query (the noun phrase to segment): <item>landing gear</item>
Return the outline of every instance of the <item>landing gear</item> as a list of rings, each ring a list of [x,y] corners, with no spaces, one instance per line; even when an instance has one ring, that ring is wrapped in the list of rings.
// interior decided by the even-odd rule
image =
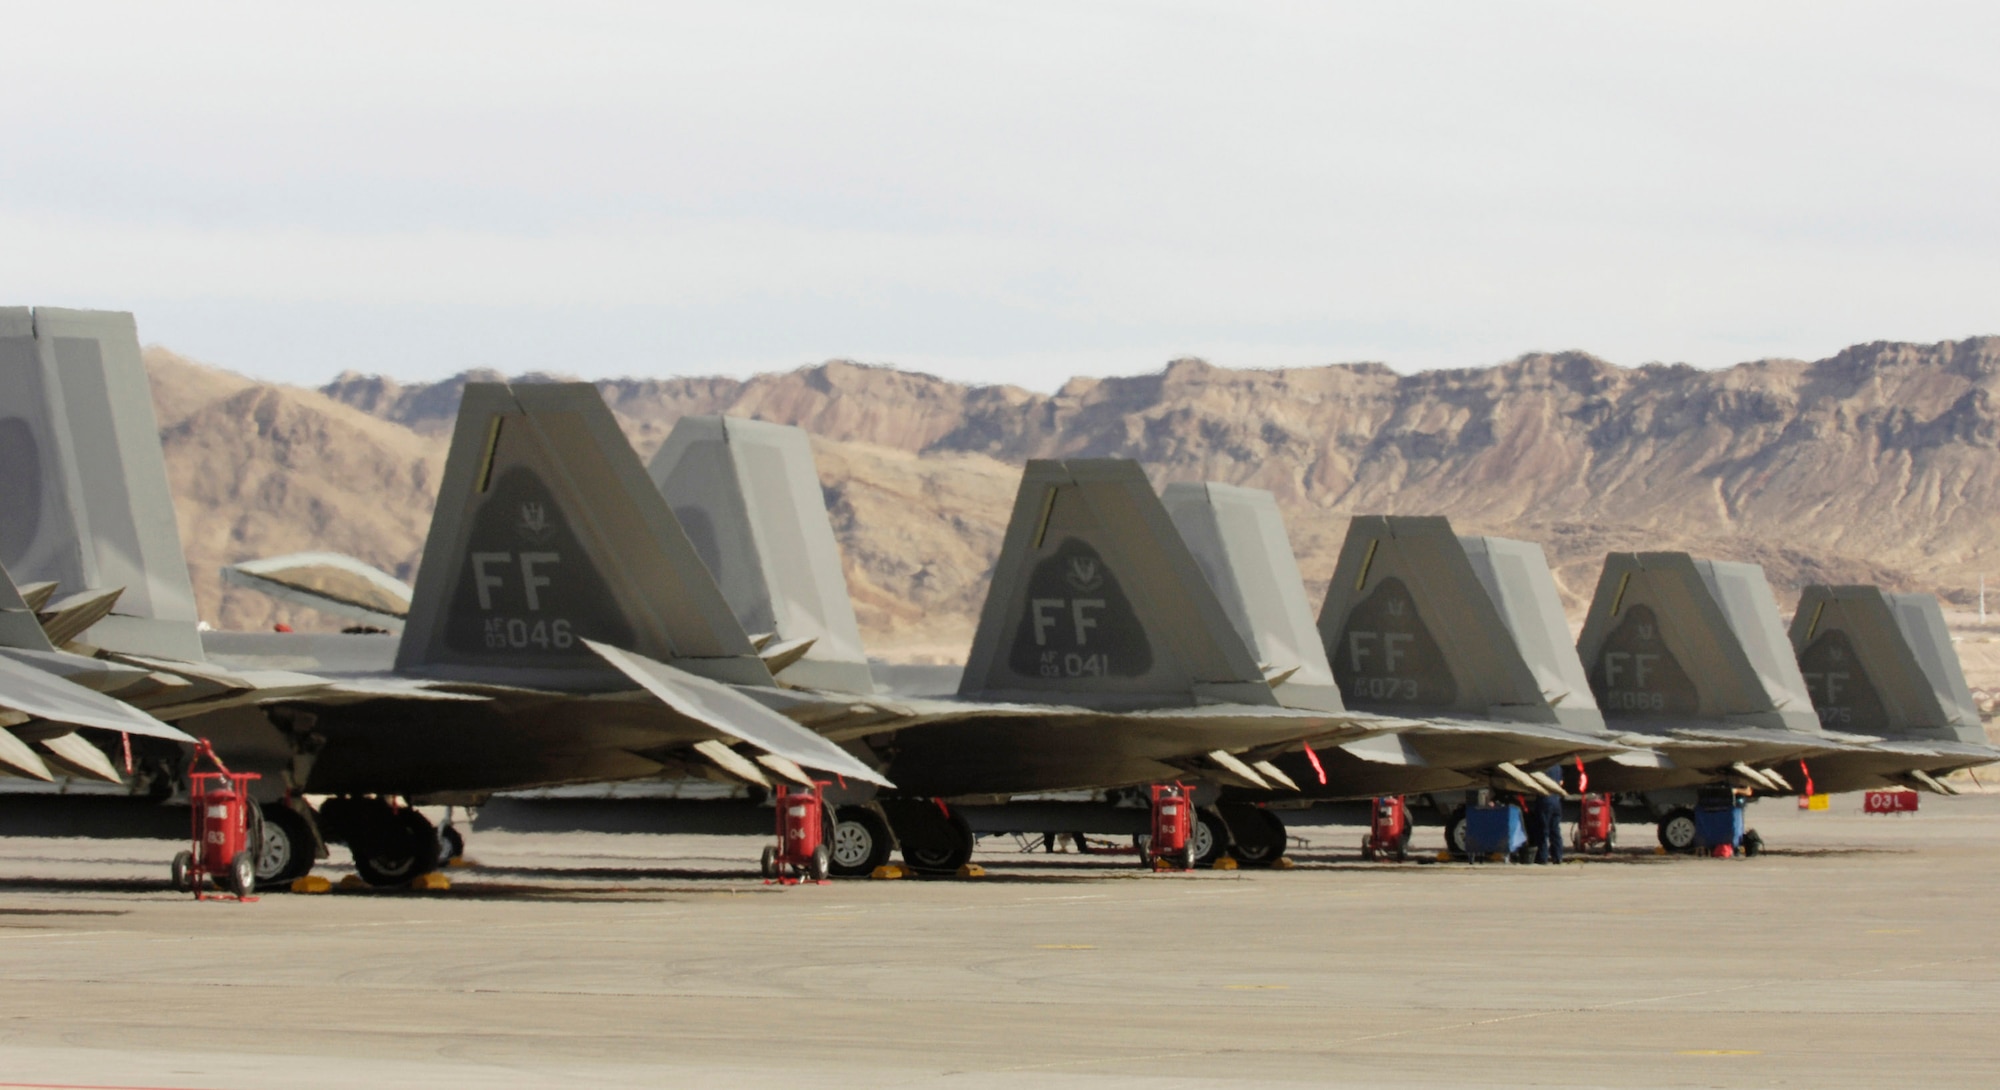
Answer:
[[[1211,809],[1197,810],[1197,820],[1191,831],[1190,850],[1195,866],[1211,866],[1227,852],[1230,840],[1229,829],[1221,817]]]
[[[952,874],[969,862],[974,849],[975,838],[967,819],[932,800],[883,800],[879,803],[888,815],[906,863],[915,871],[934,874]]]
[[[1685,807],[1672,810],[1658,820],[1657,834],[1660,845],[1668,851],[1682,853],[1694,851],[1698,837],[1698,829],[1693,811]]]
[[[860,806],[839,807],[834,813],[831,837],[827,837],[830,848],[830,874],[842,877],[867,877],[878,867],[886,864],[892,851],[893,843],[888,823],[871,808]]]
[[[1224,812],[1233,840],[1228,852],[1241,864],[1250,867],[1272,867],[1284,856],[1289,843],[1289,832],[1279,817],[1268,809],[1251,806],[1230,806]]]
[[[1467,810],[1463,805],[1452,811],[1447,820],[1445,828],[1445,841],[1447,850],[1454,858],[1465,859],[1469,857],[1466,835],[1466,826]]]
[[[284,885],[309,873],[316,862],[315,837],[307,818],[280,801],[261,807],[261,827],[253,832],[252,847],[256,882],[265,886]]]
[[[396,809],[385,799],[343,797],[329,800],[320,810],[321,827],[328,838],[349,844],[357,874],[372,886],[400,885],[436,869],[442,849],[439,834],[430,821],[414,808]]]

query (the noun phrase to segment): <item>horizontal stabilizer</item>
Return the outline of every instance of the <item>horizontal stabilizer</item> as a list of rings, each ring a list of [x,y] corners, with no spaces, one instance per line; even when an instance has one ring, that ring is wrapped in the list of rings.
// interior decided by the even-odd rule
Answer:
[[[115,784],[123,781],[116,768],[102,751],[74,732],[43,739],[35,743],[54,757],[62,765],[81,774]]]
[[[104,590],[80,592],[53,603],[39,615],[43,627],[51,644],[60,647],[70,642],[108,615],[122,594],[122,588],[110,588]]]
[[[596,641],[585,641],[588,647],[616,669],[676,711],[711,728],[799,764],[884,786],[890,783],[846,751],[728,686]]]
[[[93,727],[188,742],[195,741],[191,736],[123,702],[71,683],[55,675],[0,655],[0,707],[10,708],[32,717],[79,726]]]
[[[1274,764],[1267,760],[1253,762],[1251,766],[1267,779],[1279,784],[1288,789],[1295,791],[1299,790],[1298,784]]]
[[[757,763],[798,785],[812,787],[814,779],[796,763],[768,753],[758,755],[755,759]]]
[[[18,591],[27,608],[38,612],[42,610],[53,597],[59,585],[53,581],[41,581],[20,585]]]
[[[1207,754],[1209,759],[1226,770],[1256,787],[1268,789],[1271,785],[1257,772],[1238,758],[1223,750],[1214,750]]]
[[[51,782],[55,778],[45,764],[32,748],[8,731],[0,728],[0,771]]]
[[[1424,766],[1428,763],[1419,752],[1400,734],[1384,734],[1342,744],[1339,748],[1359,759],[1373,763],[1406,766]]]
[[[710,739],[695,744],[694,749],[729,773],[747,782],[766,787],[770,786],[769,781],[755,764],[733,750],[720,740]]]
[[[406,583],[351,556],[328,552],[306,552],[240,562],[220,569],[224,582],[261,592],[276,600],[400,631],[409,611],[413,590]]]

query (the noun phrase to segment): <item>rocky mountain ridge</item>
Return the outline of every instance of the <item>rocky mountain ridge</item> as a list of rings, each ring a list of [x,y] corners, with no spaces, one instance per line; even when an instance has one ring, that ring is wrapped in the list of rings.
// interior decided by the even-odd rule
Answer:
[[[723,412],[799,425],[814,434],[824,486],[870,646],[891,656],[949,657],[967,644],[1022,460],[1034,457],[1117,456],[1141,459],[1157,482],[1210,479],[1271,489],[1284,507],[1312,594],[1320,594],[1351,513],[1447,513],[1461,529],[1543,542],[1572,610],[1588,600],[1605,550],[1672,548],[1766,564],[1786,610],[1795,586],[1812,581],[1872,581],[1969,602],[2000,505],[2000,336],[1928,345],[1862,344],[1823,361],[1763,360],[1711,372],[1673,364],[1624,368],[1580,352],[1528,355],[1498,366],[1400,374],[1378,363],[1243,371],[1183,358],[1148,376],[1072,380],[1055,394],[960,384],[913,372],[841,361],[749,378],[610,379],[596,383],[644,457],[682,414]],[[347,373],[316,392],[240,382],[210,399],[170,391],[216,388],[214,374],[156,349],[149,353],[186,536],[209,556],[234,547],[254,556],[255,532],[348,551],[405,574],[418,554],[442,451],[463,382],[501,377],[477,371],[429,384]],[[265,623],[251,602],[216,603],[223,621]]]

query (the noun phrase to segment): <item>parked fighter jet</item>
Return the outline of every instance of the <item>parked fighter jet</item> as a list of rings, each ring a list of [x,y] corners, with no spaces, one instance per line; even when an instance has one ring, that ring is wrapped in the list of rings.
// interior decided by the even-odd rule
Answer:
[[[107,751],[76,732],[79,727],[177,742],[194,740],[176,728],[96,690],[141,679],[145,672],[58,650],[48,639],[43,620],[17,587],[4,565],[0,565],[0,773],[52,782],[51,762],[64,773],[115,783],[123,781]],[[44,603],[51,588],[44,584],[32,590]]]
[[[916,684],[877,686],[863,652],[806,437],[796,429],[729,418],[683,419],[652,462],[652,474],[743,624],[758,633],[791,695],[787,712],[877,761],[899,790],[875,795],[839,791],[833,840],[837,871],[862,874],[886,859],[893,838],[920,869],[945,869],[968,858],[975,831],[1140,831],[1146,813],[1118,790],[1165,779],[1267,786],[1278,773],[1238,760],[1236,752],[1323,734],[1343,741],[1389,725],[1320,708],[1285,708],[1234,632],[1137,464],[1113,461],[1029,463],[967,668],[952,686],[938,672],[883,671]],[[1282,827],[1267,854],[1282,853]]]
[[[1455,839],[1464,791],[1483,789],[1535,795],[1563,792],[1541,772],[1555,762],[1624,752],[1596,710],[1572,647],[1555,585],[1540,546],[1501,538],[1457,536],[1443,517],[1354,517],[1316,627],[1309,613],[1304,586],[1273,496],[1260,490],[1209,483],[1168,485],[1163,498],[1234,620],[1263,663],[1281,700],[1338,705],[1413,721],[1393,735],[1270,756],[1308,799],[1353,799],[1387,795],[1432,795],[1441,805],[1448,837]],[[1234,790],[1237,800],[1261,797]]]
[[[1811,585],[1804,589],[1789,633],[1806,687],[1825,729],[1876,739],[1866,750],[1849,750],[1817,757],[1810,762],[1811,777],[1820,792],[1900,786],[1953,794],[1941,778],[1956,770],[2000,761],[2000,750],[1989,744],[1936,597],[1926,594],[1891,594],[1877,587]]]
[[[1587,766],[1590,783],[1599,790],[1644,796],[1646,812],[1658,821],[1661,844],[1675,851],[1690,848],[1696,835],[1692,807],[1700,786],[1728,785],[1771,794],[1790,794],[1803,786],[1801,761],[1816,763],[1829,755],[1855,751],[1864,740],[1831,735],[1822,729],[1778,617],[1774,598],[1760,566],[1694,559],[1684,553],[1614,553],[1607,556],[1577,648],[1598,701],[1612,726],[1649,746],[1651,752],[1620,755]]]
[[[769,686],[770,673],[738,628],[593,389],[473,387],[449,459],[408,628],[400,640],[241,634],[228,643],[245,660],[285,659],[311,647],[314,673],[227,668],[205,661],[130,315],[45,310],[0,312],[0,438],[9,460],[5,559],[77,593],[50,605],[45,629],[72,647],[144,674],[115,694],[212,740],[234,768],[260,772],[267,828],[258,855],[260,880],[289,878],[308,870],[322,835],[349,843],[364,878],[402,880],[435,861],[439,841],[425,818],[389,799],[477,794],[504,787],[642,775],[694,761],[806,779],[801,763],[864,780],[881,780],[871,768],[717,679]],[[385,645],[395,647],[394,669],[329,669],[369,663]],[[334,794],[316,822],[302,794]]]

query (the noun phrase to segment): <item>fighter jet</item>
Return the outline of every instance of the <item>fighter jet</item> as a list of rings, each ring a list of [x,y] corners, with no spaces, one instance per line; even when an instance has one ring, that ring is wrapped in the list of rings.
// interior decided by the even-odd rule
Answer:
[[[48,782],[56,779],[49,765],[64,773],[117,784],[123,779],[108,750],[79,734],[77,728],[179,742],[193,742],[189,735],[118,700],[102,695],[96,688],[137,680],[144,672],[57,650],[47,636],[42,618],[13,581],[5,566],[0,564],[0,773]],[[46,584],[32,589],[36,598],[45,600],[50,589]]]
[[[1699,787],[1726,785],[1769,794],[1790,794],[1804,787],[1801,760],[1814,765],[1835,754],[1857,752],[1869,740],[1832,735],[1822,729],[1776,611],[1776,603],[1760,566],[1695,559],[1684,553],[1614,553],[1607,556],[1577,648],[1598,701],[1612,727],[1649,748],[1587,764],[1589,782],[1599,790],[1641,796],[1666,848],[1683,851],[1695,842],[1693,807]]]
[[[1465,792],[1482,788],[1533,796],[1564,791],[1542,771],[1554,763],[1627,751],[1605,727],[1577,663],[1552,575],[1539,545],[1494,537],[1460,537],[1442,517],[1360,516],[1353,518],[1316,626],[1309,613],[1302,580],[1273,496],[1260,490],[1208,483],[1168,485],[1164,500],[1242,634],[1255,649],[1281,700],[1319,707],[1331,705],[1408,721],[1392,735],[1268,755],[1308,799],[1352,799],[1386,795],[1428,795],[1446,822],[1448,842],[1456,842]],[[1220,815],[1232,830],[1247,815],[1223,805]],[[1232,790],[1236,801],[1273,798]]]
[[[1877,587],[1812,585],[1804,589],[1789,632],[1801,674],[1824,729],[1875,739],[1865,750],[1848,750],[1820,756],[1810,761],[1810,774],[1818,790],[1831,792],[1900,786],[1955,794],[1942,778],[1953,771],[2000,761],[2000,751],[1989,743],[1935,596],[1888,593]]]
[[[266,831],[257,857],[262,882],[304,874],[325,839],[347,842],[365,879],[402,881],[435,861],[439,838],[423,815],[390,800],[472,798],[499,788],[641,775],[696,764],[809,779],[802,765],[866,781],[882,780],[871,768],[729,685],[771,685],[769,670],[739,630],[594,389],[473,387],[454,439],[406,630],[400,638],[240,636],[227,642],[244,661],[310,657],[313,674],[210,663],[199,635],[131,316],[43,309],[0,311],[0,446],[8,457],[4,559],[26,578],[58,583],[73,594],[46,607],[43,628],[58,644],[130,670],[104,680],[114,694],[212,741],[236,769],[259,772]],[[335,796],[315,815],[304,794]]]
[[[862,874],[886,859],[893,841],[920,870],[948,869],[968,859],[976,832],[1138,832],[1146,816],[1127,788],[1165,780],[1196,782],[1211,795],[1223,781],[1268,787],[1266,773],[1235,754],[1312,735],[1346,740],[1388,727],[1366,717],[1283,705],[1229,623],[1140,468],[1135,463],[1107,460],[1029,463],[965,670],[883,669],[880,685],[865,657],[805,434],[795,428],[719,417],[681,420],[652,463],[651,474],[742,624],[756,634],[787,693],[785,712],[873,760],[899,786],[895,792],[838,792],[833,841],[836,873]],[[603,807],[578,807],[577,821],[610,817]]]

